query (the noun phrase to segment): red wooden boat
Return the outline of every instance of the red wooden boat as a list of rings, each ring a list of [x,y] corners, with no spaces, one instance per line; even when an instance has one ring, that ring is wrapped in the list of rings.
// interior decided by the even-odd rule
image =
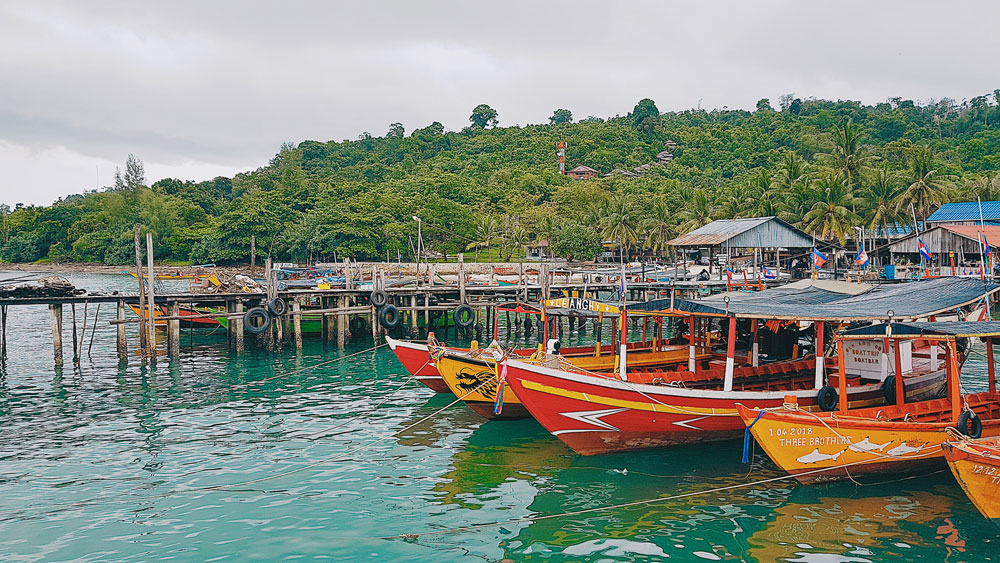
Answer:
[[[565,365],[557,369],[518,361],[508,362],[507,382],[525,407],[545,428],[582,456],[690,443],[738,438],[744,433],[744,425],[736,409],[737,403],[760,408],[781,406],[787,395],[795,395],[802,409],[819,410],[819,393],[814,386],[815,360],[804,359],[771,363],[757,368],[745,367],[734,369],[732,390],[724,391],[725,368],[715,363],[702,372],[629,372],[627,382],[612,374],[599,374],[584,372]],[[911,401],[939,396],[944,392],[945,372],[940,369],[907,377],[905,391]],[[849,386],[848,401],[854,406],[882,404],[885,399],[882,383]]]
[[[222,314],[218,309],[206,308],[196,308],[181,306],[179,309],[179,316],[184,317],[194,317],[192,318],[184,318],[179,321],[180,328],[215,328],[220,326],[220,322],[214,317],[204,317],[200,315],[218,313]],[[165,328],[168,323],[164,320],[157,320],[161,317],[168,316],[168,310],[166,305],[158,305],[154,310],[154,325],[158,328]],[[138,306],[129,304],[129,308],[138,316],[144,318],[148,318],[148,313],[144,311],[140,311]]]

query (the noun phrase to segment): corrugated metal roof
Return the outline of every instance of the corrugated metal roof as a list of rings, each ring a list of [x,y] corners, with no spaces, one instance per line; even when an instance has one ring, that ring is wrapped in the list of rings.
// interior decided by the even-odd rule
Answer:
[[[955,221],[976,221],[980,220],[980,210],[978,201],[973,201],[969,202],[961,202],[944,204],[927,219],[928,222]],[[1000,201],[982,201],[982,215],[985,220],[1000,220]]]
[[[968,251],[968,244],[960,245],[960,239],[956,239],[938,236],[939,234],[948,233],[974,242],[974,249],[979,243],[979,233],[984,231],[991,248],[1000,248],[1000,226],[988,223],[981,227],[977,225],[941,225],[932,227],[928,230],[920,233],[920,237],[929,248],[932,253],[941,253],[958,250],[955,246],[962,246]],[[911,234],[887,245],[889,249],[894,252],[914,254],[918,252],[917,235]]]
[[[717,220],[670,241],[666,244],[677,246],[692,246],[696,247],[728,245],[735,248],[773,248],[808,247],[812,245],[812,239],[802,231],[774,216],[751,218]]]

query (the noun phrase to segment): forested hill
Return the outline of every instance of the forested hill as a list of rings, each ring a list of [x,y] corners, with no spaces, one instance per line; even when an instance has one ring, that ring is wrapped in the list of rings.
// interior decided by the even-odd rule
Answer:
[[[146,186],[140,161],[130,158],[116,185],[104,191],[71,196],[49,207],[3,207],[0,260],[18,262],[44,259],[125,264],[134,256],[131,241],[135,223],[154,233],[157,259],[225,263],[247,261],[253,234],[261,254],[270,250],[277,259],[373,258],[411,254],[409,238],[416,233],[415,215],[421,217],[427,248],[440,252],[522,252],[524,245],[538,239],[550,239],[556,252],[585,260],[600,251],[601,241],[623,241],[630,251],[664,252],[663,241],[717,218],[776,214],[822,237],[845,239],[856,225],[877,228],[909,215],[911,203],[922,217],[945,201],[1000,196],[1000,109],[1000,90],[959,103],[949,100],[922,104],[897,98],[876,105],[783,97],[776,109],[763,99],[755,111],[694,111],[659,113],[652,101],[643,99],[625,117],[573,121],[567,110],[554,111],[550,124],[507,127],[497,125],[503,117],[484,104],[474,109],[469,128],[449,133],[438,123],[407,133],[401,124],[392,124],[386,136],[360,135],[356,141],[286,144],[269,164],[249,173],[197,183],[168,179]],[[567,142],[567,169],[583,164],[599,171],[599,179],[576,181],[557,173],[556,142]],[[676,142],[670,163],[657,164],[657,155],[668,148],[668,141]]]

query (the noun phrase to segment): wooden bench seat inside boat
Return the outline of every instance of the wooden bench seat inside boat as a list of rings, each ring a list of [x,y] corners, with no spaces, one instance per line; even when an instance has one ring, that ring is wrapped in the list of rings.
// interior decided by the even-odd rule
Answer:
[[[924,422],[950,422],[952,414],[951,403],[947,398],[941,398],[905,404],[901,406],[889,405],[853,410],[846,416],[881,420]],[[1000,393],[983,392],[967,395],[965,401],[976,414],[986,420],[995,420],[1000,419]]]

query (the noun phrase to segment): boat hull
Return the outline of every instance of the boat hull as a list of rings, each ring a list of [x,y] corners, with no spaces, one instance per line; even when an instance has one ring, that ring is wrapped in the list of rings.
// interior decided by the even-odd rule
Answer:
[[[781,379],[776,380],[774,390],[754,391],[724,391],[627,382],[606,376],[579,373],[510,361],[507,380],[514,392],[532,415],[549,431],[580,455],[593,455],[693,443],[734,439],[743,436],[744,425],[736,409],[737,402],[756,408],[780,407],[786,395],[795,395],[802,408],[818,410],[816,390],[811,389],[813,375],[806,370],[798,379],[799,389],[781,389]],[[931,377],[908,379],[906,392],[910,397],[931,393],[940,393],[944,385],[944,372]],[[849,402],[856,407],[883,401],[880,384],[849,387]],[[796,362],[800,372],[813,362]]]
[[[494,412],[498,382],[495,359],[489,358],[473,357],[466,353],[455,353],[446,351],[437,362],[441,377],[449,389],[453,393],[478,414],[490,420],[510,420],[527,418],[531,416],[513,392],[506,389],[499,414]]]
[[[215,328],[221,325],[219,321],[216,317],[197,317],[188,319],[182,318],[179,322],[180,328]],[[159,320],[159,317],[168,316],[167,306],[159,305],[154,310],[154,325],[158,328],[166,328],[167,324],[167,320]],[[179,316],[184,317],[215,313],[216,311],[209,309],[203,309],[184,307],[179,307]],[[137,305],[128,305],[133,313],[142,318],[148,318],[148,313],[141,311]]]
[[[993,438],[981,440],[957,442],[947,442],[943,445],[945,457],[952,472],[966,494],[979,511],[984,516],[1000,524],[1000,440]]]
[[[772,461],[803,484],[846,479],[859,479],[866,475],[918,471],[943,464],[944,459],[943,444],[955,436],[954,425],[950,420],[951,404],[946,398],[906,404],[903,408],[891,406],[862,409],[844,415],[837,413],[804,413],[791,410],[758,411],[742,406],[737,406],[742,420]],[[1000,435],[1000,395],[982,393],[968,396],[966,400],[981,418],[983,436]]]
[[[430,389],[438,393],[450,393],[451,391],[442,378],[435,361],[430,355],[430,350],[426,344],[409,341],[396,340],[390,337],[385,337],[390,348],[407,371],[416,379]]]

